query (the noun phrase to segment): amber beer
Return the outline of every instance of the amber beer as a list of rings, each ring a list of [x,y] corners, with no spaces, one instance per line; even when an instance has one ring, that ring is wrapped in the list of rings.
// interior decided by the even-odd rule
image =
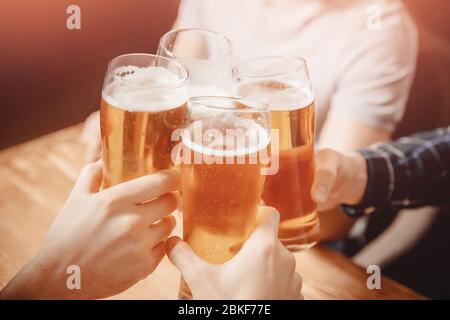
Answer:
[[[171,139],[172,131],[184,127],[187,114],[187,87],[182,84],[184,80],[166,67],[153,65],[138,67],[131,65],[124,65],[111,70],[112,76],[105,84],[102,93],[100,115],[104,168],[103,187],[107,188],[116,184],[136,178],[163,169],[168,169],[174,165],[171,156],[173,148],[177,142]],[[143,55],[159,64],[163,62],[170,63],[167,59],[158,61],[155,55]]]
[[[319,222],[316,205],[310,195],[313,180],[314,166],[314,139],[315,111],[313,95],[309,87],[301,87],[294,83],[271,80],[262,80],[243,83],[237,87],[237,91],[240,96],[261,100],[269,104],[271,128],[278,130],[279,140],[279,169],[278,174],[267,176],[262,197],[265,204],[276,208],[280,213],[280,220],[279,237],[282,241],[291,251],[295,251],[309,248],[319,240]]]
[[[208,112],[207,108],[213,104],[219,105],[228,98],[204,98],[200,100],[193,98],[194,103],[189,103],[192,108],[198,108],[203,107],[202,120],[198,114],[195,120],[187,129],[188,134],[183,136],[181,175],[183,198],[183,233],[184,239],[200,257],[212,263],[220,264],[226,262],[238,252],[243,243],[254,229],[265,177],[262,173],[262,169],[269,163],[261,158],[268,153],[270,138],[267,130],[268,120],[268,114],[251,113],[245,113],[241,116],[230,111],[224,111],[219,109]],[[225,138],[219,142],[215,140],[209,140],[208,130],[217,130],[221,133],[230,132],[238,128],[247,130],[257,134],[258,139],[240,144]],[[180,298],[190,298],[190,290],[182,280],[180,291]],[[202,130],[201,141],[196,141],[194,131],[196,126]],[[242,108],[238,102],[234,101],[235,107]],[[250,107],[243,108],[248,112]],[[261,117],[265,125],[260,123]]]

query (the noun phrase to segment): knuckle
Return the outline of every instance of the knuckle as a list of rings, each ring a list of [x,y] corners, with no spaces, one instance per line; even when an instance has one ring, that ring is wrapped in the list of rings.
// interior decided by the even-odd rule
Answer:
[[[339,195],[336,195],[338,194],[332,192],[329,196],[327,202],[332,204],[335,205],[339,204],[341,202],[340,199]]]
[[[155,235],[157,235],[157,241],[160,242],[166,239],[170,234],[172,230],[171,223],[171,222],[165,219],[153,226],[152,225],[153,232],[151,232]]]
[[[164,238],[164,240],[170,235],[173,229],[173,225],[171,221],[169,220],[164,220],[164,224],[162,238]]]
[[[168,193],[166,194],[165,194],[160,198],[166,208],[170,211],[172,211],[176,209],[178,205],[178,200],[176,196],[172,193]]]
[[[332,155],[330,156],[334,155],[334,150],[329,148],[325,148],[321,150],[321,152],[324,156],[328,156]]]
[[[104,208],[108,212],[114,211],[116,209],[117,203],[117,198],[111,193],[103,193],[101,197],[101,202]]]
[[[336,171],[331,168],[327,167],[325,168],[321,168],[318,172],[326,178],[329,179],[335,179],[336,175]]]
[[[130,216],[125,218],[125,228],[126,232],[137,239],[139,234],[139,230],[142,226],[141,220],[138,217],[134,216]]]
[[[318,151],[317,158],[319,161],[323,161],[330,158],[334,157],[334,155],[335,151],[329,148],[325,148]]]
[[[161,189],[163,189],[167,182],[166,181],[167,179],[165,174],[161,172],[159,172],[152,175],[152,184],[160,190]]]
[[[335,150],[330,148],[325,148],[327,149],[324,149],[326,153],[325,153],[327,157],[333,160],[336,160],[338,157],[339,153]]]
[[[124,223],[122,222],[118,228],[118,236],[120,241],[127,244],[131,251],[131,252],[134,256],[138,256],[138,257],[142,255],[143,240],[139,233],[135,231],[134,225],[125,221]]]

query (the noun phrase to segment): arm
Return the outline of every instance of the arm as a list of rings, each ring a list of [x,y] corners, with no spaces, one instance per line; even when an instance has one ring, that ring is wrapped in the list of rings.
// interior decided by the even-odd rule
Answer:
[[[409,208],[416,208],[424,206],[437,206],[450,204],[450,127],[430,132],[426,132],[403,138],[391,143],[375,145],[371,148],[360,151],[367,163],[367,188],[359,205],[343,207],[350,214],[360,215],[371,211],[378,212],[388,206],[396,209]]]
[[[331,148],[342,152],[346,152],[367,147],[375,143],[382,141],[388,141],[391,137],[391,132],[389,131],[359,122],[350,118],[343,118],[330,116],[327,119],[322,129],[320,137],[320,148]]]
[[[373,143],[389,139],[397,124],[402,118],[414,74],[418,47],[418,38],[414,24],[400,3],[390,3],[384,8],[382,30],[370,30],[364,25],[355,25],[354,36],[348,43],[342,43],[342,55],[336,68],[335,92],[330,98],[330,109],[320,135],[319,143],[320,147],[333,148],[345,152],[368,146]],[[320,213],[323,240],[334,240],[342,238],[353,224],[344,214],[339,213],[339,208],[334,210]]]
[[[379,141],[389,140],[390,136],[390,132],[373,127],[347,118],[329,117],[326,122],[321,132],[320,147],[324,147],[336,149],[345,152],[365,147]],[[319,211],[321,226],[321,235],[323,240],[338,240],[350,230],[355,221],[346,215],[337,207]]]
[[[312,190],[312,196],[319,204],[319,208],[325,210],[344,203],[343,209],[352,217],[357,217],[363,214],[382,211],[385,207],[404,208],[413,208],[428,205],[444,205],[450,203],[450,127],[418,134],[400,139],[394,142],[378,144],[362,151],[343,154],[330,150],[321,150],[316,157],[316,168],[315,179]]]

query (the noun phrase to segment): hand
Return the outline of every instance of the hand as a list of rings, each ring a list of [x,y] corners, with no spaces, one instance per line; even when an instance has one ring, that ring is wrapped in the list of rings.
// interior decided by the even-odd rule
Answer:
[[[324,149],[317,152],[315,159],[315,176],[311,192],[312,199],[317,202],[319,211],[323,211],[331,209],[341,204],[354,205],[360,203],[366,189],[367,181],[367,166],[365,158],[359,152],[354,152],[347,154],[340,153],[330,149]]]
[[[86,147],[85,163],[90,163],[100,159],[101,147],[100,119],[99,111],[95,112],[91,113],[85,121],[83,129],[80,140]]]
[[[10,283],[1,294],[2,298],[39,299],[81,299],[102,298],[120,293],[153,272],[165,253],[165,241],[175,226],[175,219],[169,215],[177,206],[177,198],[171,191],[179,189],[179,173],[175,170],[165,170],[117,185],[99,192],[102,166],[100,161],[84,167],[72,191],[62,209],[51,226],[44,245],[38,254]],[[67,268],[72,265],[80,266],[81,289],[69,290],[66,285],[67,278],[71,275],[66,273]],[[149,200],[146,204],[136,205]]]
[[[169,258],[174,265],[179,269],[183,277],[191,289],[194,299],[298,299],[302,298],[301,292],[302,280],[300,275],[295,272],[296,261],[294,255],[287,250],[278,239],[279,214],[272,208],[266,207],[262,209],[256,229],[242,247],[235,257],[222,265],[209,263],[203,260],[195,254],[189,245],[177,237],[173,237],[168,240],[166,245]]]

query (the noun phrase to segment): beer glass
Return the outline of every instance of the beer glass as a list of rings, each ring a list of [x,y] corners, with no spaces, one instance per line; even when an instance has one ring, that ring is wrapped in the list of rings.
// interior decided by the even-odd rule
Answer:
[[[188,124],[182,137],[181,164],[181,181],[183,196],[183,233],[184,239],[200,257],[209,262],[219,264],[226,262],[236,254],[255,226],[259,204],[265,178],[263,169],[267,168],[270,144],[269,119],[267,107],[264,103],[229,97],[192,97],[188,102],[189,114]],[[182,279],[180,289],[180,298],[192,298],[189,289]]]
[[[236,95],[265,102],[269,105],[271,126],[272,130],[278,130],[279,140],[279,169],[278,174],[267,176],[262,197],[265,204],[276,208],[280,213],[279,238],[290,251],[297,251],[309,248],[318,241],[320,232],[319,221],[316,206],[310,195],[313,180],[314,162],[315,111],[314,97],[305,59],[299,58],[279,56],[261,58],[247,61],[233,68],[233,90]]]
[[[135,53],[123,55],[115,58],[109,63],[103,86],[100,110],[100,121],[102,141],[102,157],[104,162],[103,183],[103,188],[107,188],[119,183],[163,169],[170,168],[173,164],[171,154],[172,149],[176,143],[171,140],[172,131],[184,127],[187,114],[187,105],[189,76],[186,68],[174,60],[155,55]]]
[[[158,53],[159,55],[175,59],[185,66],[188,70],[191,79],[190,88],[190,96],[229,96],[232,80],[232,51],[231,42],[224,36],[215,32],[203,29],[186,29],[172,30],[162,36],[159,42]]]

